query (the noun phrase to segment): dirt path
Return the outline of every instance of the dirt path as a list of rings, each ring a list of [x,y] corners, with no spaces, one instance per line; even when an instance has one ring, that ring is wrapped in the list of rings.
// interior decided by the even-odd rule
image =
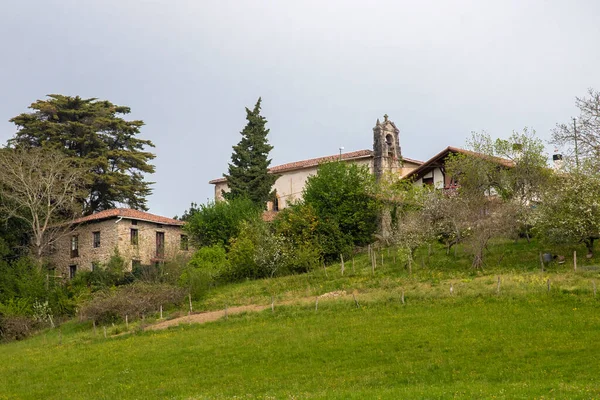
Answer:
[[[219,310],[217,311],[213,311],[194,314],[160,322],[146,327],[145,330],[162,330],[174,326],[187,323],[204,323],[218,320],[225,317],[225,310]],[[258,312],[266,309],[270,307],[270,305],[251,305],[232,307],[227,309],[227,315],[239,314],[245,312]],[[281,305],[300,304],[315,301],[315,297],[308,297],[277,303]],[[328,293],[318,296],[321,299],[340,298],[348,296],[345,291],[337,291]]]
[[[213,311],[189,315],[165,321],[146,327],[145,330],[160,330],[186,323],[204,323],[218,320],[225,317],[225,310],[221,310],[217,311]],[[242,306],[227,308],[227,314],[230,315],[239,314],[245,312],[255,312],[262,311],[270,306],[258,305],[248,305],[246,306]]]

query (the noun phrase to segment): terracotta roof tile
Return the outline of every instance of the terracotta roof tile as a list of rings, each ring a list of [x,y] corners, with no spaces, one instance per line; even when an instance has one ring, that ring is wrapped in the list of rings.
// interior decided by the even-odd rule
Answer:
[[[277,174],[294,170],[317,166],[322,163],[334,161],[340,159],[340,154],[303,160],[275,166],[269,169],[269,172]],[[371,150],[359,150],[354,152],[342,153],[341,156],[341,160],[352,160],[372,157],[373,151]],[[209,181],[209,184],[213,184],[227,182],[226,178],[222,177]],[[402,157],[403,159],[411,163],[422,164],[422,161]]]
[[[176,220],[171,218],[160,216],[137,210],[126,208],[116,208],[98,212],[91,215],[77,219],[72,223],[77,224],[107,219],[120,217],[128,219],[144,221],[167,225],[175,225],[180,226],[184,225],[184,221]]]

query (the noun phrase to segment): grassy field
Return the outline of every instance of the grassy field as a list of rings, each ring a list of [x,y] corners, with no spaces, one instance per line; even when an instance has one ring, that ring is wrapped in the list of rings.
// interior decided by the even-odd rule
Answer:
[[[130,399],[168,398],[179,399],[232,398],[248,399],[269,398],[528,398],[600,398],[600,312],[600,297],[594,296],[593,282],[600,281],[595,259],[582,261],[576,273],[570,260],[561,265],[553,264],[541,272],[537,248],[521,243],[501,243],[491,249],[485,271],[470,271],[466,257],[447,256],[435,248],[433,257],[423,251],[412,275],[402,266],[393,263],[393,254],[384,250],[384,264],[373,273],[365,256],[356,257],[354,272],[349,261],[343,277],[338,266],[301,275],[216,287],[194,305],[196,309],[220,309],[226,304],[268,304],[272,295],[276,302],[276,310],[234,316],[204,325],[184,325],[164,331],[144,332],[131,328],[134,333],[111,337],[125,328],[109,326],[106,340],[100,327],[95,335],[90,324],[73,321],[29,339],[0,346],[0,399],[63,399],[67,398]],[[297,301],[336,290],[354,293],[361,306],[357,308],[351,296],[320,300],[317,312],[314,303]],[[501,280],[500,293],[497,284],[498,275]],[[284,301],[299,303],[282,306]]]

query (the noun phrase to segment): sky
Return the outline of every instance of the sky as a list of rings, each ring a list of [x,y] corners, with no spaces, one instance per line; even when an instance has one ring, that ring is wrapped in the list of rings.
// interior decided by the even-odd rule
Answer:
[[[513,130],[532,129],[546,142],[554,126],[577,115],[575,96],[585,96],[588,88],[600,89],[600,23],[600,1],[508,0],[405,1],[361,0],[249,0],[2,0],[0,8],[0,143],[5,143],[17,129],[7,120],[27,110],[29,105],[51,93],[92,97],[131,107],[128,119],[142,119],[145,123],[139,137],[154,141],[156,173],[147,178],[155,183],[148,204],[151,213],[168,216],[181,215],[192,202],[205,203],[215,195],[209,180],[223,176],[245,123],[245,107],[251,108],[262,97],[262,115],[269,121],[272,165],[334,154],[343,146],[346,152],[372,148],[373,126],[386,113],[399,129],[402,155],[424,161],[448,146],[463,146],[473,131],[485,131],[493,137],[507,138]]]

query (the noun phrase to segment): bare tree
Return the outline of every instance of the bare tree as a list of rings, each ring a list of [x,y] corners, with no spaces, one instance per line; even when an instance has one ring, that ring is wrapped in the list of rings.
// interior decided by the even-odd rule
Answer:
[[[31,243],[34,256],[40,261],[45,251],[58,239],[70,230],[70,223],[81,208],[76,200],[83,183],[83,174],[81,169],[75,166],[62,154],[52,150],[37,148],[28,150],[7,148],[0,150],[0,209],[7,218],[16,218],[21,220],[28,226],[31,236]]]
[[[552,143],[562,147],[568,157],[575,160],[576,167],[579,167],[579,159],[592,159],[596,161],[600,160],[600,92],[591,88],[588,90],[587,97],[576,97],[575,103],[581,114],[571,122],[557,125],[553,132]]]

